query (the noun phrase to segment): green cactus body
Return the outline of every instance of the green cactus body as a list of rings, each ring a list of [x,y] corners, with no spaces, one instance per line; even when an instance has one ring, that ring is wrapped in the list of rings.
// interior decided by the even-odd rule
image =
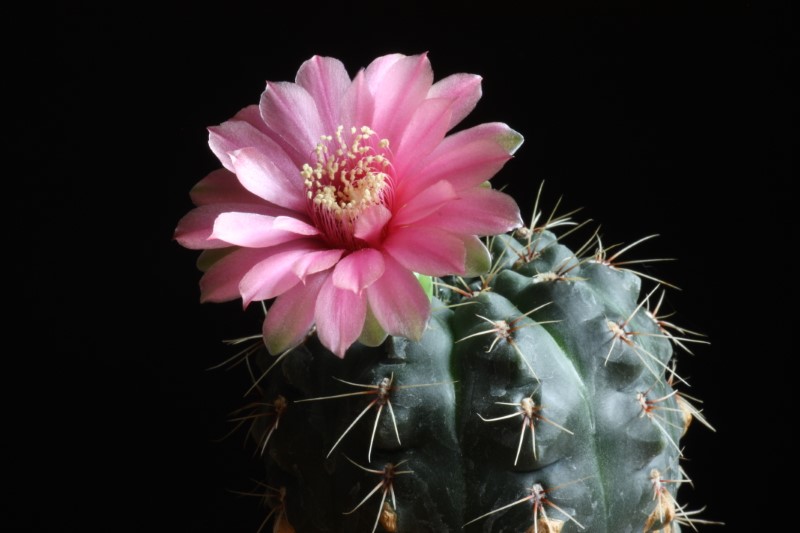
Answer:
[[[377,348],[356,344],[342,360],[325,350],[313,336],[289,354],[260,382],[259,389],[268,405],[256,427],[267,468],[267,485],[285,490],[274,531],[320,532],[443,532],[450,531],[515,532],[583,531],[618,533],[649,531],[679,532],[675,496],[681,476],[679,441],[685,425],[679,398],[669,382],[672,345],[646,307],[639,276],[598,259],[580,260],[549,231],[539,229],[521,237],[500,236],[493,240],[494,267],[490,275],[466,280],[462,291],[440,286],[428,328],[420,342],[390,337]],[[260,364],[269,365],[273,359],[265,355]]]

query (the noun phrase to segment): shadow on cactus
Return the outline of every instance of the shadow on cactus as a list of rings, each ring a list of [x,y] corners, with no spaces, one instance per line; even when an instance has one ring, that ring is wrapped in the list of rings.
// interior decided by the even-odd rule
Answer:
[[[201,249],[203,301],[267,302],[263,332],[237,342],[245,347],[220,366],[243,364],[252,380],[246,405],[230,417],[236,426],[245,426],[266,471],[256,494],[269,506],[260,529],[278,532],[560,532],[675,532],[712,523],[680,503],[678,488],[690,480],[682,468],[681,438],[694,419],[712,429],[676,371],[675,350],[706,343],[702,336],[674,324],[663,308],[667,283],[639,270],[643,260],[629,259],[634,246],[604,246],[597,231],[573,252],[561,241],[585,229],[568,215],[544,214],[536,200],[530,225],[522,227],[516,203],[487,184],[523,140],[504,124],[485,124],[447,135],[472,109],[480,97],[480,77],[460,73],[434,83],[427,56],[381,56],[351,79],[339,61],[315,56],[299,70],[296,83],[269,83],[260,103],[211,131],[211,146],[226,168],[211,174],[192,191],[197,208],[180,221],[175,237],[185,246]]]

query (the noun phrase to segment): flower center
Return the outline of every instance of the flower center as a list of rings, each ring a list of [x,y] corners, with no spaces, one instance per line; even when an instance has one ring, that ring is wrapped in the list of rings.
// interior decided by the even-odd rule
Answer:
[[[391,195],[391,163],[389,157],[389,143],[387,139],[378,140],[377,134],[366,125],[359,128],[351,127],[348,134],[340,124],[333,135],[323,135],[315,149],[316,161],[312,164],[304,164],[301,172],[306,188],[310,215],[315,224],[333,244],[355,250],[361,247],[353,235],[356,221],[365,210],[374,205],[389,203]]]

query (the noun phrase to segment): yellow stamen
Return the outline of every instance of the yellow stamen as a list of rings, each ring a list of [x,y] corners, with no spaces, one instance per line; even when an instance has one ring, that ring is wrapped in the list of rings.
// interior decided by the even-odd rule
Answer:
[[[306,196],[309,202],[309,215],[331,244],[357,250],[364,245],[354,235],[357,220],[364,211],[375,205],[385,205],[391,208],[392,194],[391,154],[388,139],[379,139],[377,133],[367,126],[345,128],[339,125],[333,135],[322,135],[313,152],[314,161],[303,165],[300,172],[306,189]]]
[[[386,171],[391,162],[384,153],[377,153],[372,138],[376,136],[375,132],[366,126],[350,128],[351,139],[349,145],[343,134],[344,127],[339,125],[334,135],[323,135],[320,142],[315,148],[316,161],[314,165],[304,164],[301,172],[307,191],[307,196],[317,208],[323,209],[339,219],[347,218],[352,219],[369,206],[381,203],[383,195],[389,176]],[[389,145],[388,139],[382,139],[377,144],[377,148],[385,150]]]

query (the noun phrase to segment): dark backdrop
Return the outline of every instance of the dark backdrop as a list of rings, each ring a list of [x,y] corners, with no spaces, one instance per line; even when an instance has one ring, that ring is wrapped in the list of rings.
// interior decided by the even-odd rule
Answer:
[[[327,13],[314,6],[291,20],[269,9],[245,11],[219,7],[212,20],[197,21],[195,8],[104,13],[81,9],[66,13],[7,47],[12,76],[8,138],[17,170],[6,176],[12,215],[6,228],[9,299],[15,314],[8,328],[6,386],[8,486],[15,492],[7,515],[15,531],[255,531],[263,515],[256,502],[229,492],[248,489],[259,471],[241,434],[218,443],[247,381],[242,371],[206,371],[232,352],[219,341],[258,330],[256,315],[242,315],[239,304],[199,305],[195,255],[171,240],[176,221],[191,207],[187,190],[218,164],[206,146],[206,129],[257,100],[266,80],[291,80],[300,63],[315,53],[343,58],[351,73],[379,54],[429,52],[437,79],[457,71],[482,74],[484,97],[465,125],[503,120],[526,136],[523,147],[495,180],[516,197],[528,218],[539,181],[546,180],[546,206],[562,194],[564,209],[584,207],[578,216],[596,221],[607,244],[660,234],[631,253],[632,258],[676,257],[648,271],[684,288],[668,295],[680,325],[707,333],[712,343],[680,361],[717,434],[695,426],[685,440],[688,471],[697,485],[680,492],[691,508],[709,505],[704,517],[732,524],[782,522],[776,475],[793,476],[787,431],[794,421],[788,362],[798,353],[787,342],[794,327],[795,262],[786,254],[796,248],[796,204],[789,187],[792,160],[788,74],[794,57],[788,42],[789,18],[525,18],[510,12],[501,18],[464,18],[421,12],[413,18],[375,6]]]

